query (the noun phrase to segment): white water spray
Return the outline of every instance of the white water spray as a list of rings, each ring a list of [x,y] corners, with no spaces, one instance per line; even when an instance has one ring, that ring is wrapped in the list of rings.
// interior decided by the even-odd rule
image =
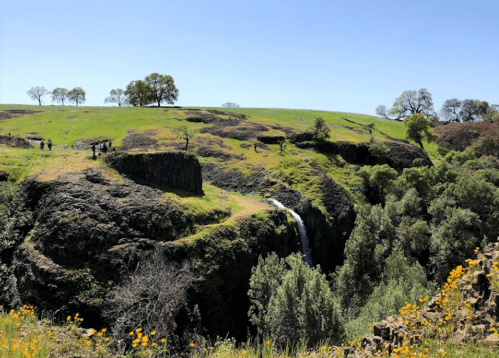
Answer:
[[[301,218],[297,213],[290,209],[286,207],[278,201],[272,198],[268,200],[278,207],[286,210],[290,212],[290,213],[296,221],[298,225],[298,229],[301,237],[302,251],[304,257],[304,261],[308,266],[312,267],[311,248],[310,250],[308,238],[306,233],[306,229]]]

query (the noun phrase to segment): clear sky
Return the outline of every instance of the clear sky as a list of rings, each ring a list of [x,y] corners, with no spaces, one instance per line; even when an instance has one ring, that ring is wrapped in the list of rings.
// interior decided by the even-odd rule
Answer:
[[[102,106],[111,89],[124,88],[130,81],[140,79],[154,72],[171,75],[180,92],[177,106],[220,106],[225,102],[236,102],[242,107],[259,107],[313,109],[373,114],[378,104],[389,106],[405,90],[415,90],[425,87],[432,93],[436,111],[449,98],[486,100],[491,104],[499,104],[499,0],[309,0],[305,1],[247,0],[132,0],[5,0],[0,2],[0,103],[35,104],[25,92],[34,86],[43,86],[48,89],[82,87],[87,93],[87,106]],[[47,95],[43,104],[52,104]]]

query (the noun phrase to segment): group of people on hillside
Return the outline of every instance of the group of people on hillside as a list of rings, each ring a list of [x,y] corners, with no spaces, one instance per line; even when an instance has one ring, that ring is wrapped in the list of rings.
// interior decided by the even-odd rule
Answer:
[[[110,140],[107,145],[106,142],[99,143],[99,157],[101,154],[105,154],[109,151],[114,151],[115,149],[116,148],[112,147],[112,143]],[[95,160],[96,156],[96,145],[94,142],[91,147],[93,153],[93,157]]]
[[[104,142],[98,144],[99,148],[99,157],[101,154],[105,154],[109,151],[114,151],[116,150],[113,146],[112,148],[112,143],[110,140],[108,143]],[[93,157],[95,160],[96,156],[96,145],[94,142],[91,147],[93,153]],[[52,147],[52,140],[49,138],[47,142],[47,146],[50,151],[51,151]],[[45,143],[43,139],[41,139],[40,144],[40,149],[44,151],[45,145]]]
[[[49,150],[50,152],[52,148],[52,142],[50,138],[49,138],[47,142],[47,146]],[[40,144],[40,149],[43,150],[44,150],[45,144],[43,139],[41,139]]]

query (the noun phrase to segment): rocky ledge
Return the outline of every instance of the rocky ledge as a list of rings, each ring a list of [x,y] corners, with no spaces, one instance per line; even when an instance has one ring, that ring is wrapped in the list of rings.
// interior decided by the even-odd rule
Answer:
[[[466,265],[457,267],[451,272],[447,281],[443,286],[440,293],[431,299],[421,298],[417,305],[408,303],[400,311],[401,315],[389,317],[382,322],[374,324],[372,334],[365,336],[359,340],[357,346],[345,347],[344,352],[346,357],[367,357],[375,355],[379,352],[386,352],[390,354],[399,354],[421,344],[425,338],[444,340],[451,339],[457,343],[477,343],[494,346],[499,345],[499,241],[492,246],[486,247],[482,253],[477,253],[477,258],[466,260]]]
[[[113,153],[105,156],[105,162],[114,169],[139,183],[149,185],[166,185],[178,189],[189,191],[199,195],[203,195],[202,184],[201,166],[195,155],[180,151],[178,152],[142,153],[135,154],[127,153]]]

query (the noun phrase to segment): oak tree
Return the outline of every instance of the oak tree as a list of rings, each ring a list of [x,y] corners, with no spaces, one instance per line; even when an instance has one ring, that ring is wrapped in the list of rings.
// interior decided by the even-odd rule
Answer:
[[[421,113],[430,118],[436,116],[433,106],[432,96],[426,88],[422,88],[417,91],[416,90],[410,91],[405,91],[395,100],[391,109],[387,110],[386,106],[381,105],[376,108],[376,114],[383,117],[383,118],[403,121],[404,117],[417,113]]]
[[[162,75],[157,73],[153,73],[150,75],[145,77],[145,82],[148,86],[148,90],[150,93],[151,98],[151,102],[157,102],[159,108],[162,101],[169,104],[173,104],[178,99],[178,95],[179,91],[175,86],[174,81],[172,77],[168,75]]]
[[[77,107],[78,105],[79,104],[84,103],[86,100],[85,95],[86,97],[86,94],[84,90],[80,87],[76,87],[74,88],[68,92],[68,97],[70,102],[76,104]]]
[[[124,90],[117,88],[119,89],[114,89],[110,91],[110,96],[106,98],[104,102],[107,103],[116,103],[120,106],[127,99],[127,95],[126,95]]]
[[[63,106],[64,105],[64,101],[68,99],[68,91],[67,89],[58,87],[59,88],[55,88],[51,93],[52,102],[61,102]]]
[[[41,87],[37,86],[36,87],[32,87],[31,89],[27,91],[28,96],[33,100],[37,100],[38,101],[40,106],[41,106],[41,98],[46,95],[50,93],[49,92],[45,87]]]

